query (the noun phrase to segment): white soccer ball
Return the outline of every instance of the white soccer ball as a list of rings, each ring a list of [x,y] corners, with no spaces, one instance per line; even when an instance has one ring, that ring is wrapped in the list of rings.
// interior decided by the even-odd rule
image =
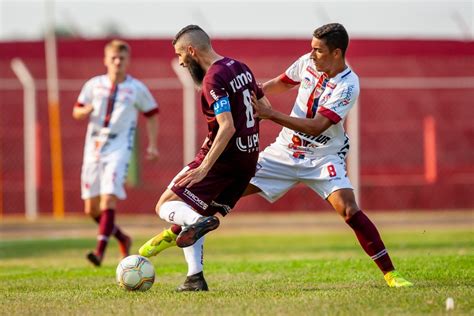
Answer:
[[[132,291],[145,291],[151,288],[154,282],[155,276],[155,271],[153,266],[151,262],[146,258],[142,256],[138,255],[132,255],[123,259],[118,265],[116,271],[116,279],[120,287]]]

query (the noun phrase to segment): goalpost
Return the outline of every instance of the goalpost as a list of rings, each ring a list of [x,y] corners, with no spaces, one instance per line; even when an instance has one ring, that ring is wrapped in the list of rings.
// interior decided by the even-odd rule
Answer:
[[[24,166],[25,210],[25,215],[28,220],[34,220],[38,217],[37,178],[37,141],[36,128],[37,124],[36,119],[36,87],[34,79],[26,66],[21,59],[16,58],[11,61],[11,67],[17,77],[23,86],[24,104]]]
[[[185,165],[194,159],[196,152],[196,113],[196,99],[194,83],[188,71],[184,68],[180,66],[177,59],[173,59],[171,62],[172,67],[183,87],[183,165]]]

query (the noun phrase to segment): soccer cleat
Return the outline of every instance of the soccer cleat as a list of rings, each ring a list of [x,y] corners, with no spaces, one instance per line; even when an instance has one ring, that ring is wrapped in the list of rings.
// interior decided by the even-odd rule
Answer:
[[[203,273],[202,271],[198,273],[187,277],[185,281],[182,285],[178,286],[176,290],[179,292],[190,291],[208,291],[208,286],[206,281],[204,278]]]
[[[97,255],[93,252],[89,252],[86,257],[94,266],[99,267],[100,267],[102,259],[101,257]]]
[[[210,216],[208,217],[200,217],[195,223],[188,226],[185,226],[177,237],[176,242],[177,246],[181,248],[188,247],[192,245],[203,236],[209,232],[216,229],[220,223],[218,218],[214,216]]]
[[[139,253],[141,256],[148,257],[154,256],[164,250],[168,248],[176,245],[176,241],[177,235],[175,234],[169,228],[164,230],[159,234],[149,240],[143,245],[139,248]]]
[[[410,287],[414,284],[410,282],[403,277],[402,277],[398,271],[394,270],[385,274],[384,277],[389,287],[394,287],[398,288],[401,287]]]
[[[127,257],[130,255],[130,251],[132,243],[132,241],[131,237],[127,236],[125,236],[125,240],[123,241],[119,241],[119,247],[121,254],[123,258]]]

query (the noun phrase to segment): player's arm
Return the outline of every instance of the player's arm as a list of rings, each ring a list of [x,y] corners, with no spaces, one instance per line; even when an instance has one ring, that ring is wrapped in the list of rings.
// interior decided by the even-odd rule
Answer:
[[[267,94],[276,94],[288,91],[289,90],[299,84],[295,82],[290,82],[287,78],[285,74],[283,74],[268,81],[264,83],[263,82],[262,88],[264,93]]]
[[[146,158],[149,160],[154,160],[158,158],[159,154],[157,143],[158,134],[159,128],[159,123],[157,119],[157,115],[153,115],[151,116],[147,116],[146,119],[146,126],[148,141],[147,153]]]
[[[207,174],[224,150],[235,132],[234,122],[230,110],[230,106],[219,112],[218,114],[216,111],[216,119],[219,126],[218,131],[209,151],[200,165],[200,166],[183,174],[181,178],[176,179],[176,185],[184,187],[190,187],[194,184],[200,182]],[[229,105],[228,98],[225,99]],[[219,99],[216,103],[220,101]]]
[[[86,104],[76,103],[73,108],[73,111],[72,115],[74,119],[79,120],[83,120],[89,117],[89,116],[93,111],[93,106],[90,104]]]
[[[290,116],[273,109],[269,101],[266,97],[257,100],[255,95],[252,95],[252,105],[255,110],[255,116],[261,119],[267,119],[273,121],[278,124],[296,131],[299,131],[312,136],[318,136],[332,125],[333,123],[330,119],[318,113],[314,118],[299,118]]]
[[[219,126],[218,131],[209,151],[200,166],[206,173],[209,171],[227,146],[230,140],[234,134],[236,130],[234,124],[233,118],[231,112],[224,112],[215,116]]]

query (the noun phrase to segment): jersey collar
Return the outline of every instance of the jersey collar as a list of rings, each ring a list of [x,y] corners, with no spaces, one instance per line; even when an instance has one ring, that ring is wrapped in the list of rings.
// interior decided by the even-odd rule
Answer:
[[[351,69],[348,65],[347,68],[343,70],[343,71],[339,73],[334,77],[333,76],[332,80],[337,81],[338,81],[345,78],[346,77],[353,71]]]

